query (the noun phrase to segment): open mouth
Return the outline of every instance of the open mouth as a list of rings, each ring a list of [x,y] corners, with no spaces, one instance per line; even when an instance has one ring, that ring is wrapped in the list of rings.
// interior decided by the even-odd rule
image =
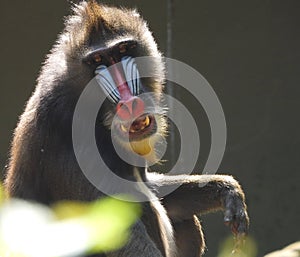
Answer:
[[[136,141],[141,140],[155,133],[157,128],[156,121],[154,116],[150,114],[145,114],[137,118],[132,122],[123,122],[119,123],[119,127],[118,129],[121,135],[122,136],[127,138],[129,134],[129,141]]]

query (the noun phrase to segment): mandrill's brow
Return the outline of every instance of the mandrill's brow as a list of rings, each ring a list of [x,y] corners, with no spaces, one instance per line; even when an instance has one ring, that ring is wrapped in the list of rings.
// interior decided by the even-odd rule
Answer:
[[[106,58],[111,55],[115,54],[119,55],[126,54],[130,53],[138,44],[136,40],[128,39],[122,39],[115,41],[109,43],[108,46],[97,47],[96,49],[90,51],[86,54],[84,56],[82,60],[85,62],[89,63],[94,60],[95,56],[99,55],[100,56],[104,58]]]

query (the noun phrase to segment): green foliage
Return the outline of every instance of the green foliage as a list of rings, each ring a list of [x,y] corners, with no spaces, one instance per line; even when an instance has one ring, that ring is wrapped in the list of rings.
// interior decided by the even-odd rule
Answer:
[[[107,198],[95,202],[91,204],[71,202],[64,202],[54,206],[54,211],[59,219],[79,218],[78,222],[82,222],[89,231],[89,240],[92,246],[90,250],[92,253],[96,252],[109,251],[117,249],[121,247],[126,243],[128,236],[128,229],[137,219],[141,215],[141,210],[139,205],[135,203],[118,200],[114,198]]]
[[[4,188],[3,187],[1,183],[0,184],[0,206],[2,204],[5,198]]]
[[[91,203],[71,202],[61,202],[50,208],[40,205],[15,199],[2,203],[0,210],[0,256],[21,257],[52,257],[75,256],[86,253],[94,253],[115,250],[123,246],[126,242],[130,233],[129,229],[141,215],[141,209],[139,204],[127,201],[123,201],[112,198],[105,198]]]
[[[255,241],[250,237],[232,238],[234,237],[230,236],[221,244],[219,252],[218,257],[256,257],[257,255],[257,247]]]

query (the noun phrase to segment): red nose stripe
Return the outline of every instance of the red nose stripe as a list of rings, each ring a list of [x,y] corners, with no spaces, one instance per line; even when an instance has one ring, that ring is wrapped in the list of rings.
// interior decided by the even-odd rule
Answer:
[[[134,96],[136,97],[132,97],[126,101],[122,101],[122,99],[117,105],[117,115],[123,120],[129,120],[134,119],[144,114],[144,110],[145,108],[143,100],[141,98]]]
[[[131,92],[124,76],[124,73],[121,63],[115,64],[116,63],[112,61],[114,65],[111,66],[111,73],[112,77],[114,80],[120,94],[121,100],[125,100],[125,101],[131,98],[132,97],[132,93]]]

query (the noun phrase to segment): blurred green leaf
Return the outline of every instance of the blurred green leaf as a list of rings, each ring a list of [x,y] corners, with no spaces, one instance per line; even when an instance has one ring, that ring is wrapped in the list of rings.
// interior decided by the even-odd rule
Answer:
[[[56,257],[75,256],[86,253],[96,253],[106,251],[116,250],[124,245],[128,239],[130,226],[134,224],[141,214],[141,209],[139,204],[127,201],[123,201],[112,198],[105,198],[91,203],[71,202],[61,202],[50,208],[40,205],[20,200],[12,199],[1,206],[0,213],[0,257]]]
[[[74,218],[79,218],[78,222],[81,222],[89,231],[89,240],[93,246],[90,252],[98,252],[114,250],[120,248],[125,244],[128,237],[128,229],[138,218],[141,214],[141,209],[139,204],[127,201],[123,201],[113,198],[106,198],[97,201],[91,204],[89,204],[78,202],[63,202],[54,206],[53,210],[59,219]]]
[[[5,196],[3,185],[0,183],[0,205],[4,202]]]
[[[230,236],[223,241],[220,247],[218,257],[256,257],[257,255],[257,247],[255,242],[251,237],[241,238],[234,238]]]

